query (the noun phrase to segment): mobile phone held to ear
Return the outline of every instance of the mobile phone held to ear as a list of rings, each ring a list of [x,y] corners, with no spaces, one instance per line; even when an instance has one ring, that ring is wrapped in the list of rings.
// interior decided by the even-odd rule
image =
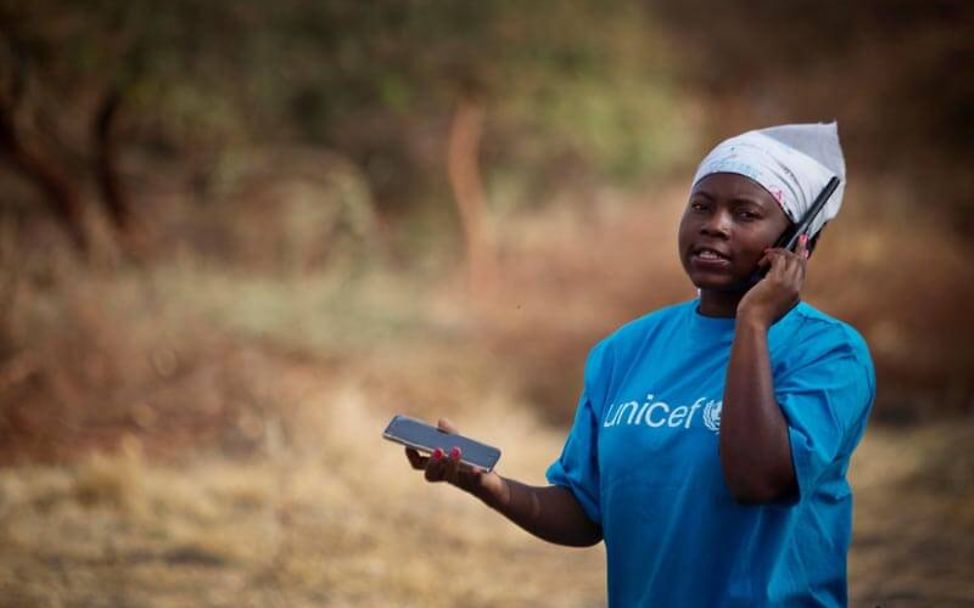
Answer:
[[[802,219],[795,225],[784,233],[774,245],[775,248],[784,248],[790,251],[793,251],[801,235],[808,232],[812,223],[818,215],[841,181],[838,177],[833,176],[828,182],[813,203]]]
[[[459,447],[461,451],[461,463],[489,473],[500,458],[501,453],[499,449],[460,435],[448,433],[424,422],[402,415],[395,415],[383,432],[383,438],[413,448],[428,455],[438,448],[447,454],[454,447]]]
[[[774,244],[772,248],[782,248],[793,252],[801,235],[808,233],[812,223],[818,215],[841,181],[837,176],[833,176],[828,182],[799,222],[785,231]],[[756,270],[752,277],[752,283],[756,283],[766,275],[770,267],[764,267]]]

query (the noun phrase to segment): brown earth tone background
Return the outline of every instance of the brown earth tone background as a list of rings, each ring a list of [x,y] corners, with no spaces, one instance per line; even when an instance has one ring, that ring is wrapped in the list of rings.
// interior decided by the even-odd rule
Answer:
[[[852,606],[974,606],[974,356],[972,210],[974,16],[967,2],[749,3],[747,8],[708,0],[558,3],[309,2],[38,0],[0,5],[0,606],[603,606],[604,551],[557,548],[532,539],[459,492],[424,484],[380,433],[392,413],[451,418],[465,431],[503,448],[501,473],[537,483],[560,449],[575,403],[587,348],[624,321],[694,294],[675,257],[675,231],[695,161],[722,136],[774,123],[838,119],[850,171],[845,207],[811,260],[805,298],[857,327],[870,343],[880,386],[870,427],[850,472],[857,498],[850,575]]]

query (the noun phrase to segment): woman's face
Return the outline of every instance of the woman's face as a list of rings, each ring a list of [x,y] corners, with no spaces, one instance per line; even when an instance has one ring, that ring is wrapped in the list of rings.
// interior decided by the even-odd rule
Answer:
[[[750,287],[749,279],[767,247],[771,247],[791,223],[779,205],[763,187],[746,177],[729,173],[714,173],[700,180],[693,189],[679,227],[678,244],[681,261],[687,274],[695,286],[703,290],[742,292]]]

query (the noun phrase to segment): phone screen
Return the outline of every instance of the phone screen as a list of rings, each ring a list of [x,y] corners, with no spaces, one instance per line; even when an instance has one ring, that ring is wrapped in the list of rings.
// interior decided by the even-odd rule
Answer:
[[[446,433],[424,422],[401,415],[395,415],[383,433],[384,438],[416,449],[425,453],[432,453],[437,447],[447,453],[455,446],[461,449],[461,462],[488,472],[493,469],[501,454],[499,449],[457,434]]]

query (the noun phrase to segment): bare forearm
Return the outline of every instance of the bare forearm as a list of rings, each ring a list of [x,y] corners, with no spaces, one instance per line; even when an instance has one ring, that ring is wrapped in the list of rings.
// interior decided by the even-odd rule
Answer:
[[[422,470],[428,482],[447,482],[475,496],[528,532],[545,540],[558,544],[574,546],[590,546],[602,540],[601,528],[590,520],[576,498],[569,489],[556,486],[531,486],[502,477],[495,472],[483,472],[461,465],[461,452],[459,447],[453,447],[448,459],[440,448],[427,457],[420,454],[417,450],[407,447],[404,452],[413,469]],[[446,419],[440,419],[436,426],[445,433],[457,433],[456,427]]]
[[[742,502],[753,503],[767,502],[787,495],[794,491],[795,482],[786,421],[776,400],[767,341],[767,324],[744,317],[739,317],[728,369],[721,418],[720,441],[720,456],[725,479],[736,498]]]
[[[557,486],[531,486],[496,475],[496,480],[474,493],[488,505],[531,534],[553,543],[571,546],[590,546],[599,542],[602,538],[601,528],[589,519],[570,490]]]

